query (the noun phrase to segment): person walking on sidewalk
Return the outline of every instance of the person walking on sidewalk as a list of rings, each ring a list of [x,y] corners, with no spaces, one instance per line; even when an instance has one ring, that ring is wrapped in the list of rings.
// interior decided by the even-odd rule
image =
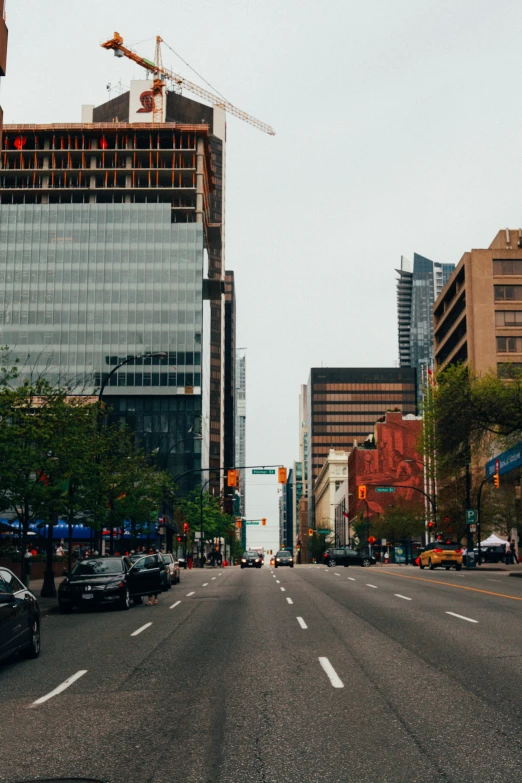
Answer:
[[[24,585],[29,589],[32,564],[32,554],[31,549],[29,545],[27,545],[26,550],[24,554],[23,569],[23,574],[22,576]]]
[[[510,546],[509,546],[511,561],[512,565],[518,563],[518,556],[517,556],[515,540],[511,538]]]

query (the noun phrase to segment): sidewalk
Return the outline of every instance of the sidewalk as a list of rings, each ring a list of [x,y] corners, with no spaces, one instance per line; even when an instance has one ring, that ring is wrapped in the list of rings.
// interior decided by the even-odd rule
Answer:
[[[51,598],[42,598],[40,594],[43,584],[43,579],[35,579],[30,581],[29,589],[33,592],[37,599],[40,607],[41,614],[46,614],[53,609],[57,609],[58,605],[57,601],[57,597]],[[55,585],[57,589],[64,577],[60,576],[57,576],[55,571]]]

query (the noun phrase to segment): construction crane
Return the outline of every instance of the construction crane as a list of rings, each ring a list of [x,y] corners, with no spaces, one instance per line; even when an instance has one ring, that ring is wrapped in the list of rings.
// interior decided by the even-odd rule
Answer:
[[[163,40],[160,36],[156,36],[155,63],[140,56],[130,49],[124,46],[122,36],[116,31],[113,38],[101,44],[102,47],[108,50],[112,49],[116,57],[127,57],[150,72],[153,77],[152,89],[153,99],[153,122],[161,122],[163,118],[163,93],[165,79],[178,86],[183,87],[199,97],[237,117],[270,135],[275,135],[274,129],[270,126],[239,109],[229,102],[179,75],[163,67],[161,53],[161,44]]]

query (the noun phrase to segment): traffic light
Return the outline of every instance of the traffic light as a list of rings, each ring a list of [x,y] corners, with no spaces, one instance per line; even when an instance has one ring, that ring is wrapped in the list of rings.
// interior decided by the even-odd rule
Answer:
[[[178,535],[177,537],[177,541],[178,543],[182,543],[183,541],[183,537],[182,535]]]
[[[227,483],[228,487],[236,487],[237,485],[237,471],[234,469],[232,469],[227,471]]]
[[[434,521],[428,521],[427,525],[428,529],[432,530],[433,529],[435,525]]]
[[[301,544],[299,541],[297,544],[297,551],[300,551],[301,549]]]
[[[235,523],[237,528],[241,528],[242,526],[242,518],[238,517],[240,518],[236,518]]]
[[[315,531],[311,528],[309,528],[308,533],[308,537],[313,536],[314,532]]]
[[[287,469],[284,467],[279,467],[278,470],[278,483],[285,484],[287,483]]]
[[[358,499],[361,500],[365,500],[367,496],[367,489],[366,485],[360,485],[358,488]]]
[[[188,533],[189,529],[189,525],[186,521],[183,525],[183,531],[186,535]]]
[[[261,523],[262,521],[262,526],[266,526],[266,520],[267,522],[266,518],[262,518]]]
[[[494,474],[493,481],[495,488],[499,488],[500,484],[500,480],[499,473],[497,472]]]

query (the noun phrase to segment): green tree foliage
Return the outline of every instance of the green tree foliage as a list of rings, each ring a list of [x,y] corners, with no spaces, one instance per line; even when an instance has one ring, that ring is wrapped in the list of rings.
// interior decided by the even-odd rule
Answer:
[[[371,522],[370,533],[378,539],[384,538],[391,543],[400,543],[406,539],[418,537],[424,532],[425,526],[424,512],[421,505],[417,502],[415,506],[402,501],[388,509],[381,515],[372,518]]]
[[[200,531],[202,517],[203,523],[203,535],[204,541],[209,542],[218,537],[226,537],[233,524],[232,518],[221,511],[219,499],[209,493],[196,488],[190,492],[188,496],[179,500],[175,505],[176,516],[182,523],[187,522],[190,528],[189,541],[193,543],[195,532]]]

